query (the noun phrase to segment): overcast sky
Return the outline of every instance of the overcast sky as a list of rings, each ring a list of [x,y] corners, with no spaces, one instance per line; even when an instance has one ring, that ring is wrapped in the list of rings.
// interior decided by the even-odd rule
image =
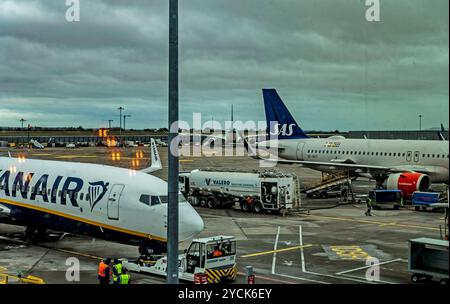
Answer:
[[[418,129],[418,114],[423,114],[423,127],[448,126],[449,104],[449,55],[448,0],[381,0],[381,22],[367,22],[365,18],[366,7],[362,0],[180,0],[180,118],[191,122],[193,112],[201,112],[204,119],[229,120],[231,104],[235,104],[235,119],[265,121],[261,88],[276,88],[290,110],[303,128],[328,130],[385,129]],[[0,126],[19,126],[22,117],[35,126],[77,126],[94,127],[107,126],[109,118],[119,122],[117,107],[123,106],[132,118],[127,120],[127,128],[163,127],[167,125],[168,57],[168,0],[81,0],[81,22],[68,23],[65,19],[65,0],[0,0]]]

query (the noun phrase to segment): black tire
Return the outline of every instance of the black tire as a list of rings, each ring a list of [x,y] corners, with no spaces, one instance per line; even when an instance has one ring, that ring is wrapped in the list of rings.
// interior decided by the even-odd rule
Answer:
[[[417,283],[421,280],[420,279],[419,275],[415,274],[414,273],[411,277],[411,282],[413,283]]]
[[[420,209],[420,207],[419,206],[415,206],[414,209],[415,211],[419,211]]]
[[[210,198],[207,200],[207,207],[213,209],[211,208],[215,208],[216,206],[216,202],[215,204],[214,199]]]
[[[441,279],[439,283],[442,284],[448,284],[448,279]]]
[[[259,202],[255,202],[253,206],[253,209],[255,213],[263,213],[264,210],[261,203]]]
[[[321,192],[320,197],[321,198],[326,199],[328,196],[329,195],[325,192]]]
[[[245,201],[244,201],[242,202],[241,203],[241,210],[247,212],[249,212],[251,208],[250,208],[249,204]]]
[[[205,198],[200,198],[200,206],[202,207],[206,207],[207,206],[207,202]]]
[[[400,206],[398,205],[394,205],[393,209],[395,210],[399,210]]]

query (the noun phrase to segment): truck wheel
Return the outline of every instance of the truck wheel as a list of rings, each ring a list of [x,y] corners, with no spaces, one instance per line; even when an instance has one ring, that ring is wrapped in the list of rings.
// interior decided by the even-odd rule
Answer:
[[[254,202],[254,209],[255,213],[262,213],[263,211],[263,210],[262,206],[260,202],[256,202],[255,204]]]
[[[250,210],[250,207],[248,203],[244,201],[242,202],[241,203],[241,210],[247,212]]]
[[[411,277],[411,282],[413,283],[417,283],[421,280],[420,279],[419,275],[415,274],[414,273]]]
[[[202,207],[206,207],[207,206],[207,202],[205,198],[201,198],[200,201],[200,206]]]
[[[216,205],[213,199],[211,199],[211,198],[207,200],[207,204],[208,208],[215,208],[216,206]]]

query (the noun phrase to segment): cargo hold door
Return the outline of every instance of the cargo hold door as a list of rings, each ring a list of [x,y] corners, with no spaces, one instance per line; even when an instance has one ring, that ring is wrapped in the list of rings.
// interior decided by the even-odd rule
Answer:
[[[117,185],[117,184],[112,187],[108,200],[107,212],[108,216],[109,219],[118,220],[119,218],[119,205],[121,194],[124,188],[124,185]]]

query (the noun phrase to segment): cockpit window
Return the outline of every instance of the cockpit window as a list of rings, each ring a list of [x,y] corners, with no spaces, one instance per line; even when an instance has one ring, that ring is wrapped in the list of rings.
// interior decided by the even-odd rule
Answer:
[[[160,201],[160,197],[156,196],[152,196],[147,194],[142,194],[140,197],[139,201],[144,204],[150,206],[152,206],[163,203]]]
[[[147,204],[145,205],[150,205],[150,195],[146,194],[142,194],[140,197],[139,201],[142,203]]]
[[[146,194],[142,194],[139,200],[140,202],[149,206],[153,206],[159,204],[167,204],[168,200],[168,197],[166,196],[153,196]],[[179,194],[178,201],[180,203],[186,202],[186,200],[183,194]]]

